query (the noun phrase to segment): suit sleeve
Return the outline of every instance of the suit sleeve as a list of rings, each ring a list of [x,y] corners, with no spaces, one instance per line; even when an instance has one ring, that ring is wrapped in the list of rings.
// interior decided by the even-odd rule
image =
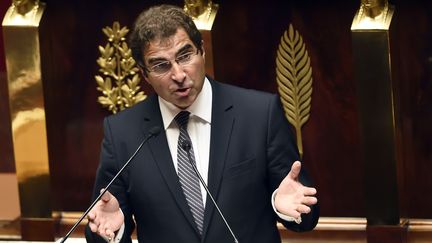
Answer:
[[[100,190],[106,186],[109,182],[117,173],[125,162],[126,161],[119,161],[114,144],[111,127],[109,122],[109,118],[104,118],[104,136],[101,147],[100,161],[96,176],[95,184],[93,192],[93,201],[99,194]],[[126,191],[127,188],[124,177],[120,176],[111,185],[109,190],[118,200],[125,219],[125,227],[123,236],[120,242],[124,243],[132,242],[131,235],[134,229],[135,225],[134,221],[132,219],[132,214]],[[107,243],[103,238],[96,234],[91,232],[87,224],[85,233],[87,242],[94,242]]]
[[[300,160],[299,154],[292,130],[292,128],[285,116],[279,97],[275,95],[269,106],[269,112],[267,148],[268,170],[270,181],[270,189],[272,193],[275,190],[291,169],[292,164],[297,160]],[[313,229],[317,224],[319,216],[319,206],[317,204],[311,207],[311,212],[307,214],[301,214],[302,220],[301,224],[285,221],[279,218],[278,220],[288,229],[295,231],[308,231]],[[303,166],[298,180],[305,186],[314,186]]]

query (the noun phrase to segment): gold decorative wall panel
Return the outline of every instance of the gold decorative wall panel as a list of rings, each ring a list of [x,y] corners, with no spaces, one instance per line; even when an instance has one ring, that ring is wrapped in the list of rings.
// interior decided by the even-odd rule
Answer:
[[[184,9],[187,14],[193,18],[194,22],[198,29],[203,30],[211,30],[214,21],[219,7],[219,5],[214,3],[210,0],[185,0]]]
[[[98,85],[97,89],[102,92],[103,95],[98,97],[98,102],[111,111],[115,113],[133,105],[145,99],[146,95],[140,89],[139,82],[140,84],[139,70],[134,59],[133,60],[130,48],[126,45],[126,36],[130,29],[123,27],[121,29],[119,22],[114,22],[112,27],[107,27],[103,28],[103,32],[108,38],[108,42],[105,47],[99,46],[100,56],[97,61],[100,67],[99,72],[103,75],[96,75],[95,78]],[[114,80],[114,86],[112,80]]]
[[[356,14],[352,23],[351,29],[354,30],[368,29],[387,30],[389,29],[394,10],[393,6],[389,4],[387,0],[361,0],[360,7]]]
[[[285,112],[288,120],[295,128],[297,140],[297,145],[299,149],[300,155],[302,158],[303,151],[301,127],[308,121],[310,114],[312,91],[312,68],[310,65],[310,59],[302,38],[290,23],[289,29],[287,30],[281,38],[281,41],[277,52],[276,65],[276,70],[278,89]]]
[[[37,1],[14,1],[12,6],[8,10],[3,20],[3,29],[8,85],[12,129],[13,145],[17,177],[19,185],[19,192],[21,211],[21,222],[30,219],[42,220],[51,218],[48,146],[47,142],[46,123],[40,53],[39,32],[39,25],[45,6],[44,4]],[[23,236],[28,228],[22,225]]]

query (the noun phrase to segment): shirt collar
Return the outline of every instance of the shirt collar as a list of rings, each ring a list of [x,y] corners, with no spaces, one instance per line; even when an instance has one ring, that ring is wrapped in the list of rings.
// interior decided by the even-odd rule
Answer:
[[[191,113],[190,117],[196,117],[203,121],[203,122],[211,124],[212,99],[212,89],[209,80],[205,76],[203,87],[201,91],[192,105],[185,109]],[[177,107],[159,96],[158,95],[158,99],[165,130],[170,126],[174,118],[181,110]]]

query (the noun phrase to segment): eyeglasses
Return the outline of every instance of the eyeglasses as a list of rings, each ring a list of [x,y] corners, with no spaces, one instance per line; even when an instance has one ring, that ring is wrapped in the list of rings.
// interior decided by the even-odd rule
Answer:
[[[154,63],[151,67],[145,69],[149,72],[152,72],[157,75],[163,75],[167,73],[171,70],[172,66],[172,61],[168,60],[162,60]],[[182,67],[186,66],[192,62],[194,56],[198,54],[198,50],[196,51],[191,50],[181,54],[174,59],[175,62]]]

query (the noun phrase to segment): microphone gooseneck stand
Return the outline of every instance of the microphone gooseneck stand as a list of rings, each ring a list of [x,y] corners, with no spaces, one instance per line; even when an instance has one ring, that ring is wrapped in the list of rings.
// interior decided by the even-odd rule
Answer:
[[[196,166],[192,161],[190,153],[191,146],[192,146],[190,141],[189,140],[185,140],[182,144],[182,148],[186,151],[188,156],[188,160],[199,179],[201,183],[205,189],[213,204],[217,210],[219,214],[223,220],[226,226],[230,232],[233,238],[235,243],[239,243],[239,242],[228,223],[213,197],[198,170]]]

